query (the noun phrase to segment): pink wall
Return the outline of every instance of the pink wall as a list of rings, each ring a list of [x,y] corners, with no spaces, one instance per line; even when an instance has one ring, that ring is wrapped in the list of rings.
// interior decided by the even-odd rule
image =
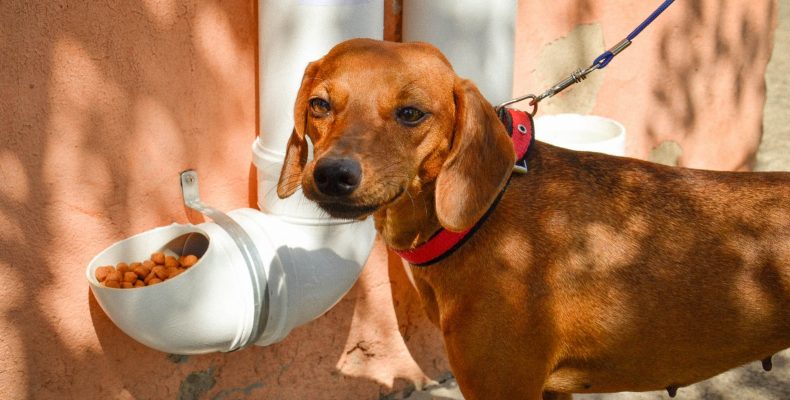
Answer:
[[[337,307],[319,321],[296,331],[280,345],[225,354],[175,358],[137,344],[113,325],[94,301],[84,279],[84,269],[91,257],[115,241],[157,226],[187,221],[181,201],[178,172],[189,167],[200,171],[203,199],[224,211],[254,204],[250,199],[250,147],[256,131],[256,34],[255,1],[174,1],[96,3],[71,1],[30,3],[20,1],[0,6],[0,126],[2,141],[0,150],[0,276],[4,285],[0,306],[0,399],[97,398],[145,399],[172,398],[206,388],[205,399],[222,394],[247,393],[256,398],[375,398],[392,390],[395,378],[423,379],[422,370],[434,377],[447,369],[435,331],[428,327],[400,269],[389,270],[385,252],[377,252],[359,283]]]
[[[773,45],[773,33],[776,28],[776,0],[738,1],[697,0],[677,1],[606,68],[595,72],[588,80],[547,107],[554,112],[583,111],[614,118],[623,123],[628,133],[627,153],[640,158],[648,158],[651,151],[665,141],[677,142],[683,152],[677,164],[690,167],[729,170],[751,169],[762,132],[762,118],[765,99],[765,71]],[[587,66],[593,58],[625,37],[663,1],[658,0],[633,2],[618,0],[563,0],[552,2],[549,8],[543,2],[520,0],[514,91],[518,93],[541,91],[579,66]],[[584,29],[585,37],[572,36],[575,29]]]
[[[256,2],[175,0],[97,3],[62,0],[45,2],[4,1],[0,7],[0,281],[4,282],[0,310],[0,398],[221,398],[374,398],[447,371],[438,333],[428,324],[397,260],[379,242],[357,285],[338,306],[315,322],[295,330],[282,344],[230,353],[178,358],[146,348],[119,331],[96,304],[83,277],[85,266],[92,256],[115,241],[157,226],[188,221],[179,196],[178,172],[189,167],[200,170],[203,199],[223,211],[254,204],[249,147],[256,131]],[[662,141],[675,140],[683,151],[680,164],[730,169],[748,168],[758,142],[764,96],[763,75],[775,26],[774,1],[682,1],[605,70],[593,88],[574,101],[560,99],[553,107],[592,107],[591,111],[618,119],[628,126],[630,154],[645,157]],[[547,8],[543,2],[520,1],[515,92],[537,91],[550,84],[553,46],[581,49],[581,42],[568,42],[580,24],[592,24],[584,32],[601,31],[602,45],[616,42],[653,8],[652,2],[561,0]],[[389,0],[386,35],[398,37],[399,0]]]

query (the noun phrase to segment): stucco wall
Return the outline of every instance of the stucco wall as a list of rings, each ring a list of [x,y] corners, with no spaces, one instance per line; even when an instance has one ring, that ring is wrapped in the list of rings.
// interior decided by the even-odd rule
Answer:
[[[641,158],[650,158],[652,150],[669,141],[678,145],[682,153],[676,161],[672,156],[668,161],[684,166],[728,170],[743,170],[752,168],[760,136],[765,91],[764,72],[770,54],[776,22],[775,1],[736,1],[698,0],[676,2],[652,25],[636,38],[633,44],[607,67],[596,72],[577,89],[549,101],[542,109],[546,112],[589,112],[617,119],[624,124],[628,133],[627,154]],[[662,2],[658,1],[627,2],[619,0],[564,0],[552,2],[550,8],[543,2],[522,0],[520,4],[516,61],[515,91],[521,93],[542,90],[578,67],[589,65],[591,59],[621,40]]]
[[[423,380],[422,370],[434,377],[447,370],[436,333],[428,327],[401,270],[391,268],[385,251],[378,250],[355,289],[330,313],[273,347],[180,358],[145,348],[118,330],[98,307],[85,282],[84,268],[92,256],[115,241],[160,225],[188,221],[180,196],[178,172],[190,167],[200,171],[203,200],[224,211],[252,205],[250,145],[256,133],[256,1],[191,1],[168,0],[134,2],[22,1],[0,2],[0,257],[0,280],[3,284],[0,317],[0,398],[149,399],[188,398],[376,398],[409,380]]]
[[[180,199],[178,172],[189,167],[200,171],[203,199],[223,210],[255,205],[249,152],[256,130],[256,1],[173,0],[99,3],[66,0],[40,2],[12,1],[0,3],[0,283],[0,398],[217,399],[242,398],[312,399],[376,399],[430,377],[436,379],[448,370],[438,333],[426,321],[399,263],[379,242],[357,285],[333,310],[276,345],[224,354],[184,357],[164,354],[144,347],[120,332],[101,311],[84,281],[84,267],[93,255],[115,241],[160,225],[189,221]],[[588,111],[621,120],[629,131],[628,152],[634,156],[649,157],[652,149],[668,139],[679,144],[681,165],[726,169],[748,169],[759,142],[764,95],[763,74],[770,50],[776,15],[773,1],[681,2],[608,67],[577,89],[548,103],[543,112]],[[621,38],[654,7],[650,2],[563,0],[551,3],[520,0],[514,93],[539,91]],[[397,38],[400,0],[389,0],[386,33],[389,38]]]

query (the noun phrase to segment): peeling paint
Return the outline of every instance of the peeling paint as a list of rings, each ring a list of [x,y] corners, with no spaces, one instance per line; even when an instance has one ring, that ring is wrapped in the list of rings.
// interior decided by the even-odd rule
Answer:
[[[214,376],[214,368],[210,368],[205,371],[197,371],[190,374],[180,383],[178,400],[197,400],[209,390],[216,384],[216,380]]]
[[[540,87],[539,91],[550,87],[569,76],[575,70],[588,67],[596,57],[605,50],[603,32],[600,24],[579,24],[567,36],[556,39],[542,48],[538,60],[538,72]],[[582,84],[577,84],[556,96],[541,102],[541,114],[573,113],[587,114],[592,111],[596,103],[597,94],[603,83],[604,70],[594,71]]]
[[[187,362],[189,358],[189,356],[185,355],[172,354],[168,354],[167,357],[168,360],[176,364],[179,364]]]
[[[251,384],[244,387],[227,389],[221,391],[216,394],[211,400],[224,400],[229,398],[238,399],[241,397],[248,397],[255,390],[264,387],[264,384],[261,382],[256,382]]]
[[[683,153],[683,149],[678,142],[667,140],[662,142],[657,146],[652,149],[647,160],[653,162],[674,167],[679,165],[679,160]]]

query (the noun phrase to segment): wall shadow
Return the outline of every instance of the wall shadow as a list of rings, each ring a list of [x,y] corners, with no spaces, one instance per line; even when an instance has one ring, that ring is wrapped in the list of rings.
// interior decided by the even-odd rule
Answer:
[[[6,282],[17,282],[2,304],[2,335],[15,343],[5,361],[14,365],[12,396],[22,398],[201,398],[224,399],[268,393],[282,399],[324,398],[322,394],[335,393],[335,398],[346,398],[344,393],[377,395],[382,390],[377,382],[346,377],[336,371],[337,352],[342,352],[354,307],[353,294],[309,326],[295,331],[284,342],[265,348],[253,348],[233,353],[182,357],[150,350],[121,332],[101,310],[85,283],[84,269],[90,258],[111,243],[150,228],[186,220],[178,186],[178,172],[191,167],[202,171],[203,188],[213,188],[207,199],[223,209],[256,203],[252,188],[249,199],[245,192],[254,181],[249,164],[249,143],[255,137],[258,121],[256,88],[257,34],[257,1],[197,1],[175,0],[161,2],[133,1],[102,4],[70,2],[5,2],[0,5],[0,116],[0,175],[4,181],[0,196],[0,272]],[[328,347],[312,346],[313,338],[329,333],[335,337]],[[211,173],[207,171],[238,171],[238,179]]]

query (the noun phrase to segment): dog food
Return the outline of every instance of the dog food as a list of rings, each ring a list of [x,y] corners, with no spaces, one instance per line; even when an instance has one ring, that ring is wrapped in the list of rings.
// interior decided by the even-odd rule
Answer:
[[[198,257],[194,255],[186,255],[177,257],[166,255],[162,252],[156,252],[151,255],[150,259],[139,262],[126,263],[120,262],[115,266],[107,265],[96,268],[95,277],[105,287],[129,289],[153,285],[175,277],[197,263]]]

